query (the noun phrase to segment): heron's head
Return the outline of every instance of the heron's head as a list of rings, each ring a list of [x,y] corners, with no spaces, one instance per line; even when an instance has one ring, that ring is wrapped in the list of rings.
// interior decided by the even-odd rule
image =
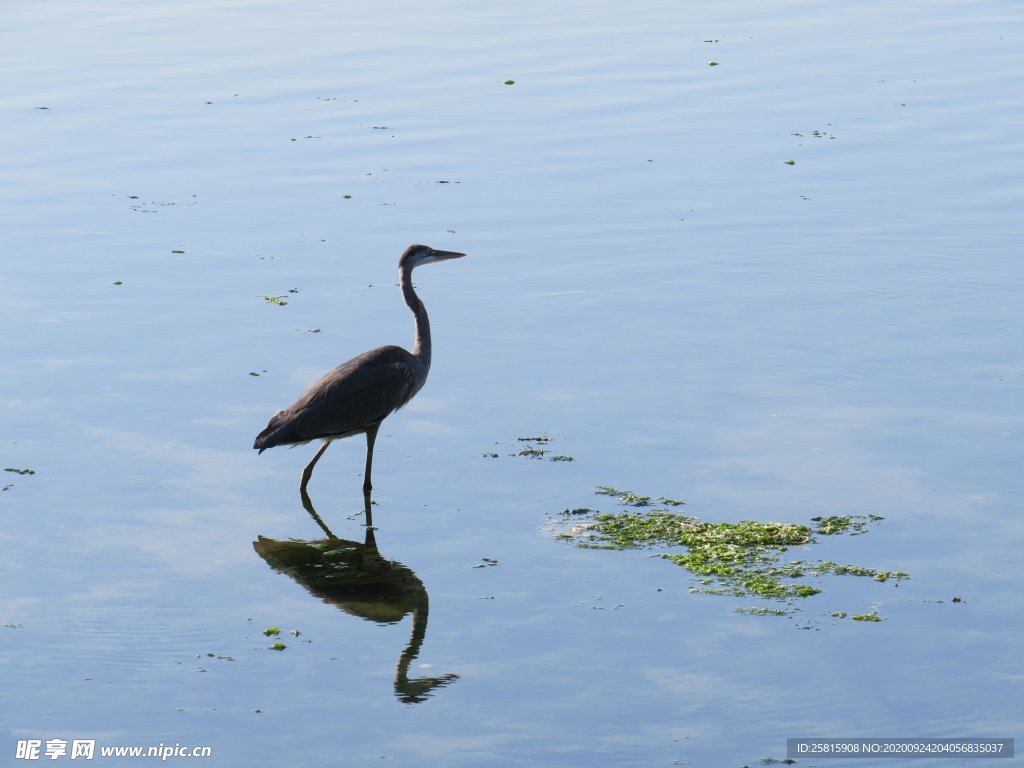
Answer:
[[[455,258],[460,258],[466,254],[458,252],[438,250],[425,245],[416,244],[408,247],[401,258],[399,265],[400,269],[412,269],[418,266]]]

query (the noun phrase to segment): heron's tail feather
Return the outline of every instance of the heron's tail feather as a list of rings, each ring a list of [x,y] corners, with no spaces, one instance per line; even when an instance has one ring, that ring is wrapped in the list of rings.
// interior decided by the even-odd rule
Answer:
[[[265,429],[255,438],[253,448],[258,449],[260,453],[269,448],[290,442],[289,438],[291,436],[283,433],[289,432],[287,428],[289,419],[289,415],[288,411],[281,411],[272,418]]]

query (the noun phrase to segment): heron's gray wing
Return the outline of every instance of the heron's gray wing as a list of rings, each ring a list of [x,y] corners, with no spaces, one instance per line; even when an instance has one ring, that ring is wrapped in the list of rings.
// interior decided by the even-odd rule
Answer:
[[[267,427],[256,439],[254,447],[261,450],[278,445],[304,442],[320,438],[335,438],[360,433],[404,405],[421,385],[419,360],[397,345],[378,348],[352,359],[329,372],[303,393],[293,405],[273,417]]]

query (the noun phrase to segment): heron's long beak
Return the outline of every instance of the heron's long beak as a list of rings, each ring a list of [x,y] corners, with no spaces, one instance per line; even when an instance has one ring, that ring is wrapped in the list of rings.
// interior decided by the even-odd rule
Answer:
[[[432,249],[429,256],[429,263],[462,257],[466,255],[465,253]]]

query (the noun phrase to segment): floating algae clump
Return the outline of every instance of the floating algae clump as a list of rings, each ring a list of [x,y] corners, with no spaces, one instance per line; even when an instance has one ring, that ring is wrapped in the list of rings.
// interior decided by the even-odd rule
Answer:
[[[713,523],[661,509],[608,513],[583,508],[563,511],[555,537],[585,548],[622,550],[658,547],[682,547],[686,550],[661,553],[661,557],[682,566],[700,579],[695,590],[708,593],[776,599],[804,598],[822,591],[808,580],[827,574],[868,576],[879,582],[909,578],[903,571],[879,571],[861,566],[839,564],[829,561],[789,560],[783,557],[790,547],[814,544],[817,536],[864,533],[867,525],[882,519],[877,516],[837,516],[813,518],[814,526],[791,523],[749,521]],[[599,485],[596,494],[616,496],[622,506],[647,507],[656,501],[650,497]],[[662,497],[657,502],[673,505],[679,503]]]

